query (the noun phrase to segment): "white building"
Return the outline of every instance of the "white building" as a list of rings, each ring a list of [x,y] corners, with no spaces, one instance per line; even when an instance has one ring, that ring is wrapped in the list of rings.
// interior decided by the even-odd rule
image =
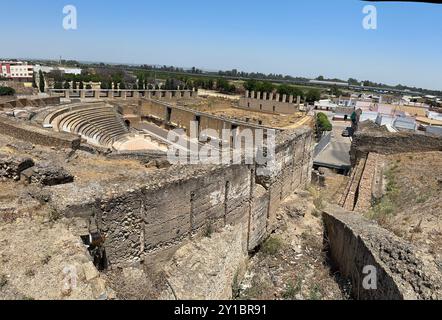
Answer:
[[[316,110],[328,110],[333,111],[339,106],[331,100],[329,99],[323,99],[325,100],[320,100],[315,102],[314,106]]]
[[[17,61],[0,61],[0,75],[5,78],[16,80],[27,80],[32,79],[34,72],[34,66],[29,65],[25,62]]]
[[[45,73],[49,73],[52,71],[57,70],[61,72],[61,73],[68,74],[81,75],[82,69],[80,68],[75,68],[57,67],[53,67],[36,65],[34,68],[34,69],[37,74],[40,70]]]
[[[390,125],[388,126],[393,126],[394,122],[396,117],[394,116],[382,114],[378,113],[378,115],[375,122],[379,125],[382,126],[386,125],[384,126]]]

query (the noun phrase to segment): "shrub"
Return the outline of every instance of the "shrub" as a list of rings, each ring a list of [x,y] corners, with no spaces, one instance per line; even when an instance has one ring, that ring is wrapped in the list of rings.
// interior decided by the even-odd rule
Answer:
[[[280,249],[281,249],[282,243],[280,239],[276,237],[269,237],[263,244],[261,250],[265,255],[273,255],[277,254]]]
[[[317,114],[316,119],[318,130],[321,132],[328,131],[332,131],[332,125],[327,117],[328,116],[321,112]]]
[[[0,87],[0,96],[13,96],[15,94],[15,90],[13,88],[7,87],[2,87],[4,86]]]
[[[282,298],[286,300],[295,300],[297,294],[301,293],[302,285],[302,278],[298,278],[296,284],[290,283],[288,284],[285,290],[282,294]]]

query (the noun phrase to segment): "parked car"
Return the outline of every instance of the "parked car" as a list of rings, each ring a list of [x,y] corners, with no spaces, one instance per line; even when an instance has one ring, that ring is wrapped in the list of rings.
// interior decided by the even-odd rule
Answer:
[[[345,137],[350,137],[350,133],[348,129],[346,129],[342,132],[342,136]]]

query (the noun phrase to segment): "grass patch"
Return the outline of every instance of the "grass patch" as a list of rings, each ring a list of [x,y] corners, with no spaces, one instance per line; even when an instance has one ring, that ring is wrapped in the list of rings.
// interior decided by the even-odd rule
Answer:
[[[238,271],[237,271],[234,276],[232,284],[232,293],[233,299],[235,299],[239,298],[241,290],[239,279],[239,275]]]
[[[269,238],[262,244],[261,249],[261,251],[263,254],[268,256],[277,254],[278,253],[282,246],[282,241],[277,237],[273,236]]]
[[[286,289],[282,294],[282,298],[286,300],[295,300],[297,295],[300,293],[301,293],[302,285],[302,278],[298,278],[296,284],[290,283],[288,284]]]
[[[419,204],[425,203],[429,198],[429,196],[427,195],[421,195],[416,198],[416,203]]]
[[[323,196],[321,192],[313,186],[310,186],[308,189],[309,192],[313,198],[313,203],[315,206],[317,211],[319,211],[323,210],[325,206],[325,202]]]
[[[242,301],[243,300],[262,299],[262,297],[265,293],[269,291],[269,285],[268,285],[261,280],[257,278],[252,279],[252,283],[251,287],[246,289],[241,296]]]
[[[212,223],[207,223],[204,232],[204,237],[209,238],[213,235],[214,231]]]
[[[375,220],[382,224],[386,223],[389,218],[395,214],[398,208],[398,201],[400,193],[400,190],[397,184],[395,176],[398,168],[398,164],[394,164],[385,172],[385,176],[387,180],[386,190],[386,194],[377,202],[373,204],[372,208],[366,214],[369,219]]]
[[[309,295],[309,299],[312,300],[321,300],[322,298],[322,291],[319,285],[315,284],[310,290]]]

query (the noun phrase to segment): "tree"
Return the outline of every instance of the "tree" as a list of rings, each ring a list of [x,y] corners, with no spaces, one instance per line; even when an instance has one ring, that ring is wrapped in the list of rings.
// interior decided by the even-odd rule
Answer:
[[[360,83],[357,79],[351,78],[349,78],[348,81],[349,84],[352,85],[360,85]]]
[[[318,134],[318,135],[322,135],[322,133],[328,131],[332,131],[332,125],[329,120],[326,114],[325,114],[321,112],[317,114],[316,119],[316,123]]]
[[[119,89],[121,90],[125,90],[126,88],[126,86],[123,80],[121,83],[120,81]]]
[[[75,79],[74,79],[72,84],[72,88],[75,90],[77,90],[77,83]]]
[[[55,81],[54,88],[55,89],[63,89],[63,83],[61,81],[57,81],[56,83]]]
[[[67,81],[65,81],[64,85],[64,89],[70,89],[70,83]]]
[[[82,90],[84,89],[84,85],[83,81],[80,81],[79,85],[79,89]]]
[[[13,96],[15,94],[15,90],[13,88],[0,86],[0,96]]]
[[[89,84],[87,84],[86,87],[86,89],[91,90],[92,88],[93,87]]]
[[[39,88],[41,93],[45,92],[45,80],[44,75],[41,69],[39,72]]]
[[[138,76],[138,89],[143,90],[145,87],[144,78],[145,80],[143,73],[140,73]]]
[[[298,88],[292,86],[286,85],[281,85],[277,88],[277,92],[281,95],[291,95],[295,97],[299,96],[302,97],[303,95],[303,91]]]
[[[321,94],[319,90],[315,89],[312,89],[308,91],[306,95],[306,101],[309,103],[314,103],[315,101],[319,101],[321,97]]]
[[[331,88],[330,93],[335,96],[338,97],[342,95],[342,91],[335,85],[332,87]]]
[[[33,88],[37,88],[38,87],[36,83],[35,73],[33,73],[32,80],[32,86]]]

